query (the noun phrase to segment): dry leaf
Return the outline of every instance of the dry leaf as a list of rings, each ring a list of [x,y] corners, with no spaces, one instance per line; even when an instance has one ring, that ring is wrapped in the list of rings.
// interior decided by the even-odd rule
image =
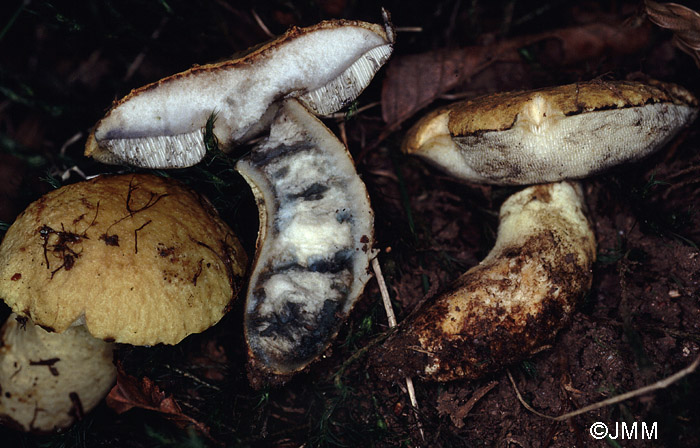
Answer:
[[[163,391],[149,378],[145,377],[140,380],[124,372],[122,367],[118,364],[117,382],[106,398],[107,405],[119,414],[127,411],[135,407],[160,413],[180,427],[194,426],[201,433],[211,439],[209,429],[206,425],[183,413],[181,408],[174,399]]]
[[[433,52],[399,57],[390,61],[382,89],[382,112],[384,121],[393,129],[417,111],[429,104],[442,94],[452,89],[469,77],[481,71],[496,61],[518,60],[517,45],[508,42],[492,46],[470,47],[454,50],[440,50]]]
[[[537,62],[545,66],[567,66],[611,54],[630,54],[642,50],[649,42],[649,29],[644,27],[636,28],[626,27],[619,24],[594,23],[582,26],[551,31],[535,35],[514,38],[492,45],[467,47],[454,50],[443,50],[395,58],[389,62],[382,92],[382,114],[387,127],[387,133],[397,129],[402,122],[446,92],[465,82],[470,82],[483,75],[481,82],[486,82],[486,90],[509,90],[520,86],[512,83],[521,82],[528,72],[528,63],[521,56],[520,49],[536,45]]]
[[[659,3],[648,0],[646,2],[646,11],[651,21],[662,28],[668,29],[674,32],[674,37],[673,42],[677,47],[692,57],[700,69],[700,14],[692,9],[676,3]]]

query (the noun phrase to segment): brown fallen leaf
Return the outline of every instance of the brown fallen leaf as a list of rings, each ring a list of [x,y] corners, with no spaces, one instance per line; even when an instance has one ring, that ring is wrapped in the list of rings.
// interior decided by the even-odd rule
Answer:
[[[535,46],[537,51],[533,52],[539,64],[549,67],[558,66],[568,66],[610,54],[619,55],[636,53],[649,44],[649,28],[644,26],[635,28],[618,24],[592,23],[581,26],[550,31],[534,35],[518,37],[490,45],[468,47],[452,50],[441,50],[392,59],[388,65],[382,91],[382,115],[387,126],[380,139],[397,129],[401,123],[445,93],[463,83],[471,83],[480,75],[491,82],[485,86],[494,90],[508,90],[516,88],[529,71],[529,63],[520,54],[521,49]]]
[[[118,414],[123,413],[133,408],[139,408],[154,411],[160,413],[167,419],[172,421],[180,428],[191,426],[195,427],[199,432],[211,440],[216,441],[211,437],[209,427],[203,423],[185,414],[172,396],[167,396],[149,377],[143,377],[141,380],[125,373],[121,365],[118,366],[117,382],[106,398],[106,404]]]
[[[674,35],[673,40],[674,44],[680,49],[692,57],[698,67],[700,68],[700,14],[697,12],[685,6],[674,3],[658,3],[650,0],[646,0],[645,3],[647,15],[652,22],[661,27],[673,31]]]

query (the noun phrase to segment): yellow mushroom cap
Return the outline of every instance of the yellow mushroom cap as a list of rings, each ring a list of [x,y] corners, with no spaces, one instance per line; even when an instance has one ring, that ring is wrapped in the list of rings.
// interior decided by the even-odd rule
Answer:
[[[430,113],[417,122],[407,134],[402,148],[405,153],[417,155],[453,175],[469,181],[505,185],[522,185],[582,178],[621,163],[641,159],[661,147],[697,116],[698,100],[680,86],[657,82],[650,84],[621,81],[592,81],[530,91],[501,93],[452,104]]]
[[[205,198],[176,181],[149,175],[102,176],[52,191],[29,206],[8,230],[0,249],[0,296],[17,313],[31,318],[36,324],[59,333],[74,325],[84,324],[92,335],[105,340],[136,345],[175,344],[191,333],[201,332],[220,320],[240,288],[247,258],[237,238]]]

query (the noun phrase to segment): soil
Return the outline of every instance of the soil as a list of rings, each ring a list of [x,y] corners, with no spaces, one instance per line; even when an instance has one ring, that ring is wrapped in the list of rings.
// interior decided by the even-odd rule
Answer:
[[[351,446],[509,447],[700,446],[700,377],[694,373],[662,389],[559,422],[533,413],[518,400],[518,391],[529,406],[540,413],[557,416],[664,379],[688,366],[700,353],[700,129],[696,122],[654,156],[583,180],[589,215],[596,233],[598,253],[592,288],[554,341],[535,356],[483,378],[439,383],[414,380],[418,409],[413,409],[404,383],[382,381],[368,364],[368,352],[382,341],[389,329],[376,281],[372,280],[329,351],[282,387],[252,390],[245,374],[246,350],[242,335],[242,299],[218,325],[173,347],[121,347],[116,355],[121,368],[120,379],[135,395],[158,388],[148,403],[119,414],[104,403],[63,434],[35,435],[0,428],[3,446],[155,447],[250,446],[258,447]],[[478,48],[479,70],[453,72],[461,79],[442,93],[438,85],[405,85],[401,100],[411,105],[411,94],[437,89],[432,102],[391,127],[382,118],[380,107],[360,108],[392,98],[384,91],[398,72],[383,69],[360,99],[353,115],[325,121],[346,142],[369,192],[374,209],[378,256],[399,323],[424,301],[449,288],[451,282],[485,256],[495,240],[498,207],[515,188],[468,184],[454,179],[398,151],[403,135],[422,113],[453,100],[504,90],[532,88],[591,79],[658,79],[675,82],[700,95],[700,66],[672,44],[673,33],[646,22],[641,1],[520,1],[393,1],[384,2],[398,27],[422,27],[422,32],[400,31],[393,60],[413,54],[436,54],[437,49]],[[7,225],[31,202],[58,185],[79,181],[82,176],[130,169],[102,165],[81,156],[87,132],[111,103],[129,90],[200,63],[216,60],[268,39],[255,16],[277,35],[291,25],[307,26],[327,17],[345,17],[378,22],[380,15],[375,3],[342,1],[294,2],[157,1],[116,3],[100,0],[77,6],[44,1],[2,6],[0,41],[0,218]],[[198,167],[163,173],[184,181],[208,196],[253,254],[257,229],[257,211],[251,193],[231,167],[246,148],[237,149],[229,156],[210,157]],[[484,60],[484,48],[499,42],[550,32],[567,26],[578,31],[519,46],[516,60]],[[591,24],[606,24],[621,28],[636,26],[644,41],[605,43],[603,38],[577,32]],[[588,431],[595,422],[605,422],[612,434],[636,423],[637,437],[595,440]],[[657,429],[655,440],[642,439],[642,425]]]

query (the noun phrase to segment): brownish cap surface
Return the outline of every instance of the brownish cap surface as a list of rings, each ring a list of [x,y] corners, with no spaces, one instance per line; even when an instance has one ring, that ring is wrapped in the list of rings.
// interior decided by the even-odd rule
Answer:
[[[523,92],[512,92],[487,96],[454,105],[450,113],[449,129],[452,135],[467,135],[482,131],[510,129],[515,122],[518,114],[522,111],[523,105],[538,95],[547,99],[551,108],[561,112],[566,116],[598,110],[632,107],[664,102],[676,104],[697,105],[697,101],[689,92],[675,85],[660,83],[653,85],[623,81],[590,81]]]
[[[29,317],[44,328],[62,332],[72,325],[84,323],[94,337],[137,345],[175,344],[191,333],[201,332],[217,322],[223,315],[240,288],[248,260],[238,240],[205,198],[176,181],[155,176],[136,175],[102,176],[55,190],[30,205],[17,219],[7,232],[0,248],[0,295],[15,312]]]

